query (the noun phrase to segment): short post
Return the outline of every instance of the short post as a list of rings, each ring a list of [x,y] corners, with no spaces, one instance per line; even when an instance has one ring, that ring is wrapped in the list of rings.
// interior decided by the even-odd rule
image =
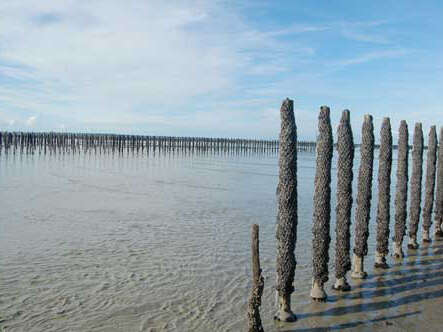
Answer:
[[[418,249],[419,246],[417,242],[417,234],[421,211],[422,180],[423,149],[424,145],[423,132],[421,123],[416,123],[415,126],[413,139],[412,162],[412,171],[410,187],[411,193],[409,220],[409,236],[408,249]]]
[[[256,224],[252,224],[252,240],[251,244],[252,256],[252,261],[253,283],[251,293],[249,298],[248,307],[248,318],[249,332],[264,332],[262,325],[260,314],[261,298],[263,293],[264,283],[264,279],[261,273],[259,253],[259,226]]]
[[[390,267],[386,262],[386,257],[389,252],[389,235],[390,231],[389,227],[390,219],[390,197],[392,158],[392,135],[390,122],[390,118],[384,118],[382,123],[380,135],[379,163],[378,178],[378,196],[377,219],[377,229],[375,263],[375,268],[382,268],[386,269]]]
[[[337,148],[338,152],[337,171],[337,194],[336,217],[336,243],[335,268],[336,280],[333,289],[340,291],[349,291],[351,288],[346,279],[346,273],[351,270],[350,247],[350,235],[351,213],[353,200],[352,195],[353,168],[354,150],[354,146],[352,129],[350,123],[350,114],[349,110],[344,110],[337,131]]]
[[[404,254],[402,248],[403,239],[405,234],[406,227],[407,211],[408,171],[408,156],[409,152],[408,139],[408,127],[406,121],[402,120],[399,128],[398,151],[397,174],[396,194],[395,201],[395,225],[394,246],[394,250],[393,254],[395,258],[403,258]]]
[[[357,200],[355,236],[355,242],[353,260],[353,269],[350,277],[357,279],[362,279],[366,278],[367,274],[364,270],[364,258],[367,254],[368,250],[367,242],[369,234],[370,209],[372,194],[373,163],[374,155],[374,136],[373,119],[371,115],[367,114],[364,118],[364,122],[362,128],[362,143],[360,148],[361,158],[359,170]]]
[[[432,225],[432,217],[434,201],[435,183],[436,170],[437,148],[437,139],[436,128],[435,126],[431,126],[428,138],[428,143],[427,160],[426,171],[425,194],[425,200],[422,217],[423,217],[423,242],[427,243],[431,242],[430,235],[430,229]]]
[[[329,244],[330,246],[330,223],[331,201],[331,190],[330,186],[331,180],[331,164],[333,152],[333,141],[332,130],[330,120],[330,109],[326,106],[322,106],[320,110],[318,125],[316,167],[313,215],[313,274],[311,294],[311,298],[315,301],[326,301],[327,295],[324,289],[324,285],[328,280]]]

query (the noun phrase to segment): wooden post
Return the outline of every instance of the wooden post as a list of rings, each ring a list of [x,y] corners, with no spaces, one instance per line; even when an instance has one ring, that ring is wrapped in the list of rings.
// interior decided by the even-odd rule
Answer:
[[[364,270],[364,258],[367,254],[368,250],[367,242],[369,234],[370,209],[372,194],[373,162],[374,156],[374,146],[373,119],[371,115],[367,114],[364,118],[364,122],[362,128],[362,143],[360,148],[361,156],[358,181],[357,196],[357,204],[355,220],[356,220],[355,235],[355,242],[353,260],[353,269],[351,275],[352,278],[358,279],[362,279],[366,278],[367,274]]]
[[[396,194],[395,201],[395,224],[394,247],[394,258],[403,258],[404,254],[402,248],[402,244],[406,228],[407,211],[408,171],[408,156],[409,152],[408,139],[408,127],[406,121],[402,120],[399,128],[398,151],[397,174]]]
[[[437,147],[437,140],[436,127],[432,125],[428,137],[428,143],[427,160],[426,171],[425,194],[425,200],[422,217],[423,217],[423,242],[427,243],[431,242],[430,235],[430,230],[432,223],[432,216],[434,200],[435,184],[436,169]]]
[[[438,239],[443,237],[443,126],[440,129],[440,134],[438,156],[437,182],[435,208],[435,235]]]
[[[252,262],[253,282],[248,304],[248,316],[249,332],[264,332],[262,325],[260,314],[261,298],[263,293],[264,283],[264,279],[261,273],[259,253],[259,226],[256,224],[252,224],[252,240],[251,244],[252,256]]]
[[[424,142],[423,138],[422,123],[416,123],[414,131],[412,156],[413,162],[411,181],[410,186],[411,194],[409,220],[409,238],[408,249],[418,249],[419,246],[417,242],[417,234],[421,211],[422,180],[423,148]]]
[[[343,291],[349,291],[351,288],[346,279],[346,273],[351,270],[350,247],[350,231],[352,203],[353,203],[352,193],[354,146],[352,129],[350,123],[350,114],[349,110],[343,110],[342,117],[337,132],[337,148],[338,152],[337,171],[337,194],[336,217],[336,243],[335,266],[336,281],[333,287],[334,290]]]
[[[386,257],[389,252],[389,235],[390,231],[389,227],[390,219],[390,197],[392,158],[392,135],[390,122],[390,118],[384,118],[382,124],[380,135],[379,164],[378,177],[378,196],[377,219],[377,234],[376,239],[377,241],[375,259],[375,268],[390,268],[386,262]]]
[[[333,141],[332,130],[330,120],[330,109],[326,106],[322,106],[320,110],[318,125],[316,165],[313,217],[313,276],[311,294],[311,298],[316,301],[325,301],[327,296],[324,290],[324,285],[328,280],[328,272],[330,233],[331,192],[330,184],[331,182],[331,166],[333,151]]]
[[[279,170],[278,219],[276,235],[277,241],[277,275],[278,311],[275,318],[281,321],[292,322],[297,319],[291,309],[291,295],[294,290],[293,285],[296,263],[294,251],[296,243],[297,221],[298,221],[297,212],[297,139],[296,128],[293,109],[293,101],[289,99],[285,99],[281,107],[281,128],[280,137]]]

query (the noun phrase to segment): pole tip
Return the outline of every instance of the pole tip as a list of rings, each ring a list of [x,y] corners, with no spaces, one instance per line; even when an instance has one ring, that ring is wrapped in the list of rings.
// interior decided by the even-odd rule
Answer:
[[[345,121],[350,121],[350,110],[346,109],[344,111],[343,109],[342,116],[342,120]]]

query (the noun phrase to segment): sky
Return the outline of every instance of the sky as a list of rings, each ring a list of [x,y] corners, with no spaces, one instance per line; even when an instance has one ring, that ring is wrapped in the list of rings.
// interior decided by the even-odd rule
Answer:
[[[299,140],[315,140],[317,133],[317,117],[321,104],[331,107],[332,126],[335,133],[342,110],[350,109],[355,141],[359,141],[363,116],[368,113],[373,115],[377,138],[383,117],[390,116],[395,140],[400,120],[408,121],[411,137],[415,121],[422,121],[426,138],[430,125],[443,126],[443,1],[342,1],[188,0],[0,0],[0,130],[98,132],[155,135],[263,138],[278,138],[280,126],[279,109],[285,97],[293,98]]]

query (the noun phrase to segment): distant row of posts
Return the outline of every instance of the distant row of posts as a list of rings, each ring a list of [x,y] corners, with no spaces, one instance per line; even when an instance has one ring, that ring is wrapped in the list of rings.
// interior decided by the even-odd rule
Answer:
[[[337,131],[337,201],[335,209],[336,220],[335,282],[332,288],[337,291],[349,291],[351,287],[346,278],[347,271],[351,271],[351,278],[364,279],[367,275],[364,266],[364,259],[367,255],[373,180],[374,146],[374,134],[373,119],[371,115],[365,115],[362,128],[362,140],[360,148],[360,164],[358,172],[357,195],[355,217],[353,257],[351,265],[351,247],[350,243],[351,223],[354,146],[349,110],[344,110]],[[434,217],[435,238],[443,238],[443,125],[440,129],[440,143],[438,147],[436,126],[431,126],[428,138],[427,161],[425,179],[425,201],[421,210],[424,141],[422,123],[415,123],[412,152],[412,170],[410,182],[408,176],[409,133],[406,121],[401,121],[398,138],[398,158],[396,174],[393,256],[397,259],[403,258],[403,240],[406,235],[407,222],[409,217],[409,234],[408,248],[416,250],[419,246],[417,239],[420,218],[423,219],[422,227],[423,243],[431,242],[430,230]],[[278,309],[275,318],[280,321],[289,322],[296,322],[296,317],[291,308],[291,295],[294,290],[294,280],[296,268],[296,259],[294,253],[297,237],[297,134],[292,100],[286,98],[281,107],[281,123],[279,161],[278,208],[276,237],[277,243],[276,289],[278,297]],[[316,169],[314,186],[312,239],[313,251],[312,264],[313,268],[311,296],[314,301],[325,301],[327,297],[324,286],[329,279],[328,263],[329,259],[331,204],[331,165],[333,154],[333,139],[329,107],[321,106],[318,119],[318,133],[316,145]],[[378,197],[376,221],[376,239],[375,268],[389,269],[386,258],[389,253],[392,154],[393,144],[390,119],[385,117],[381,125],[378,173]],[[249,324],[249,332],[263,331],[263,327]],[[408,213],[408,188],[410,193],[410,201]]]
[[[118,152],[133,151],[142,152],[152,150],[176,150],[199,151],[240,151],[269,152],[278,151],[280,141],[276,140],[229,138],[192,137],[158,136],[104,134],[68,133],[44,132],[0,132],[0,151],[16,153],[17,152],[33,153],[38,152],[42,153],[51,152],[77,152],[84,151],[107,152]],[[296,149],[300,151],[315,151],[315,142],[299,141]]]

